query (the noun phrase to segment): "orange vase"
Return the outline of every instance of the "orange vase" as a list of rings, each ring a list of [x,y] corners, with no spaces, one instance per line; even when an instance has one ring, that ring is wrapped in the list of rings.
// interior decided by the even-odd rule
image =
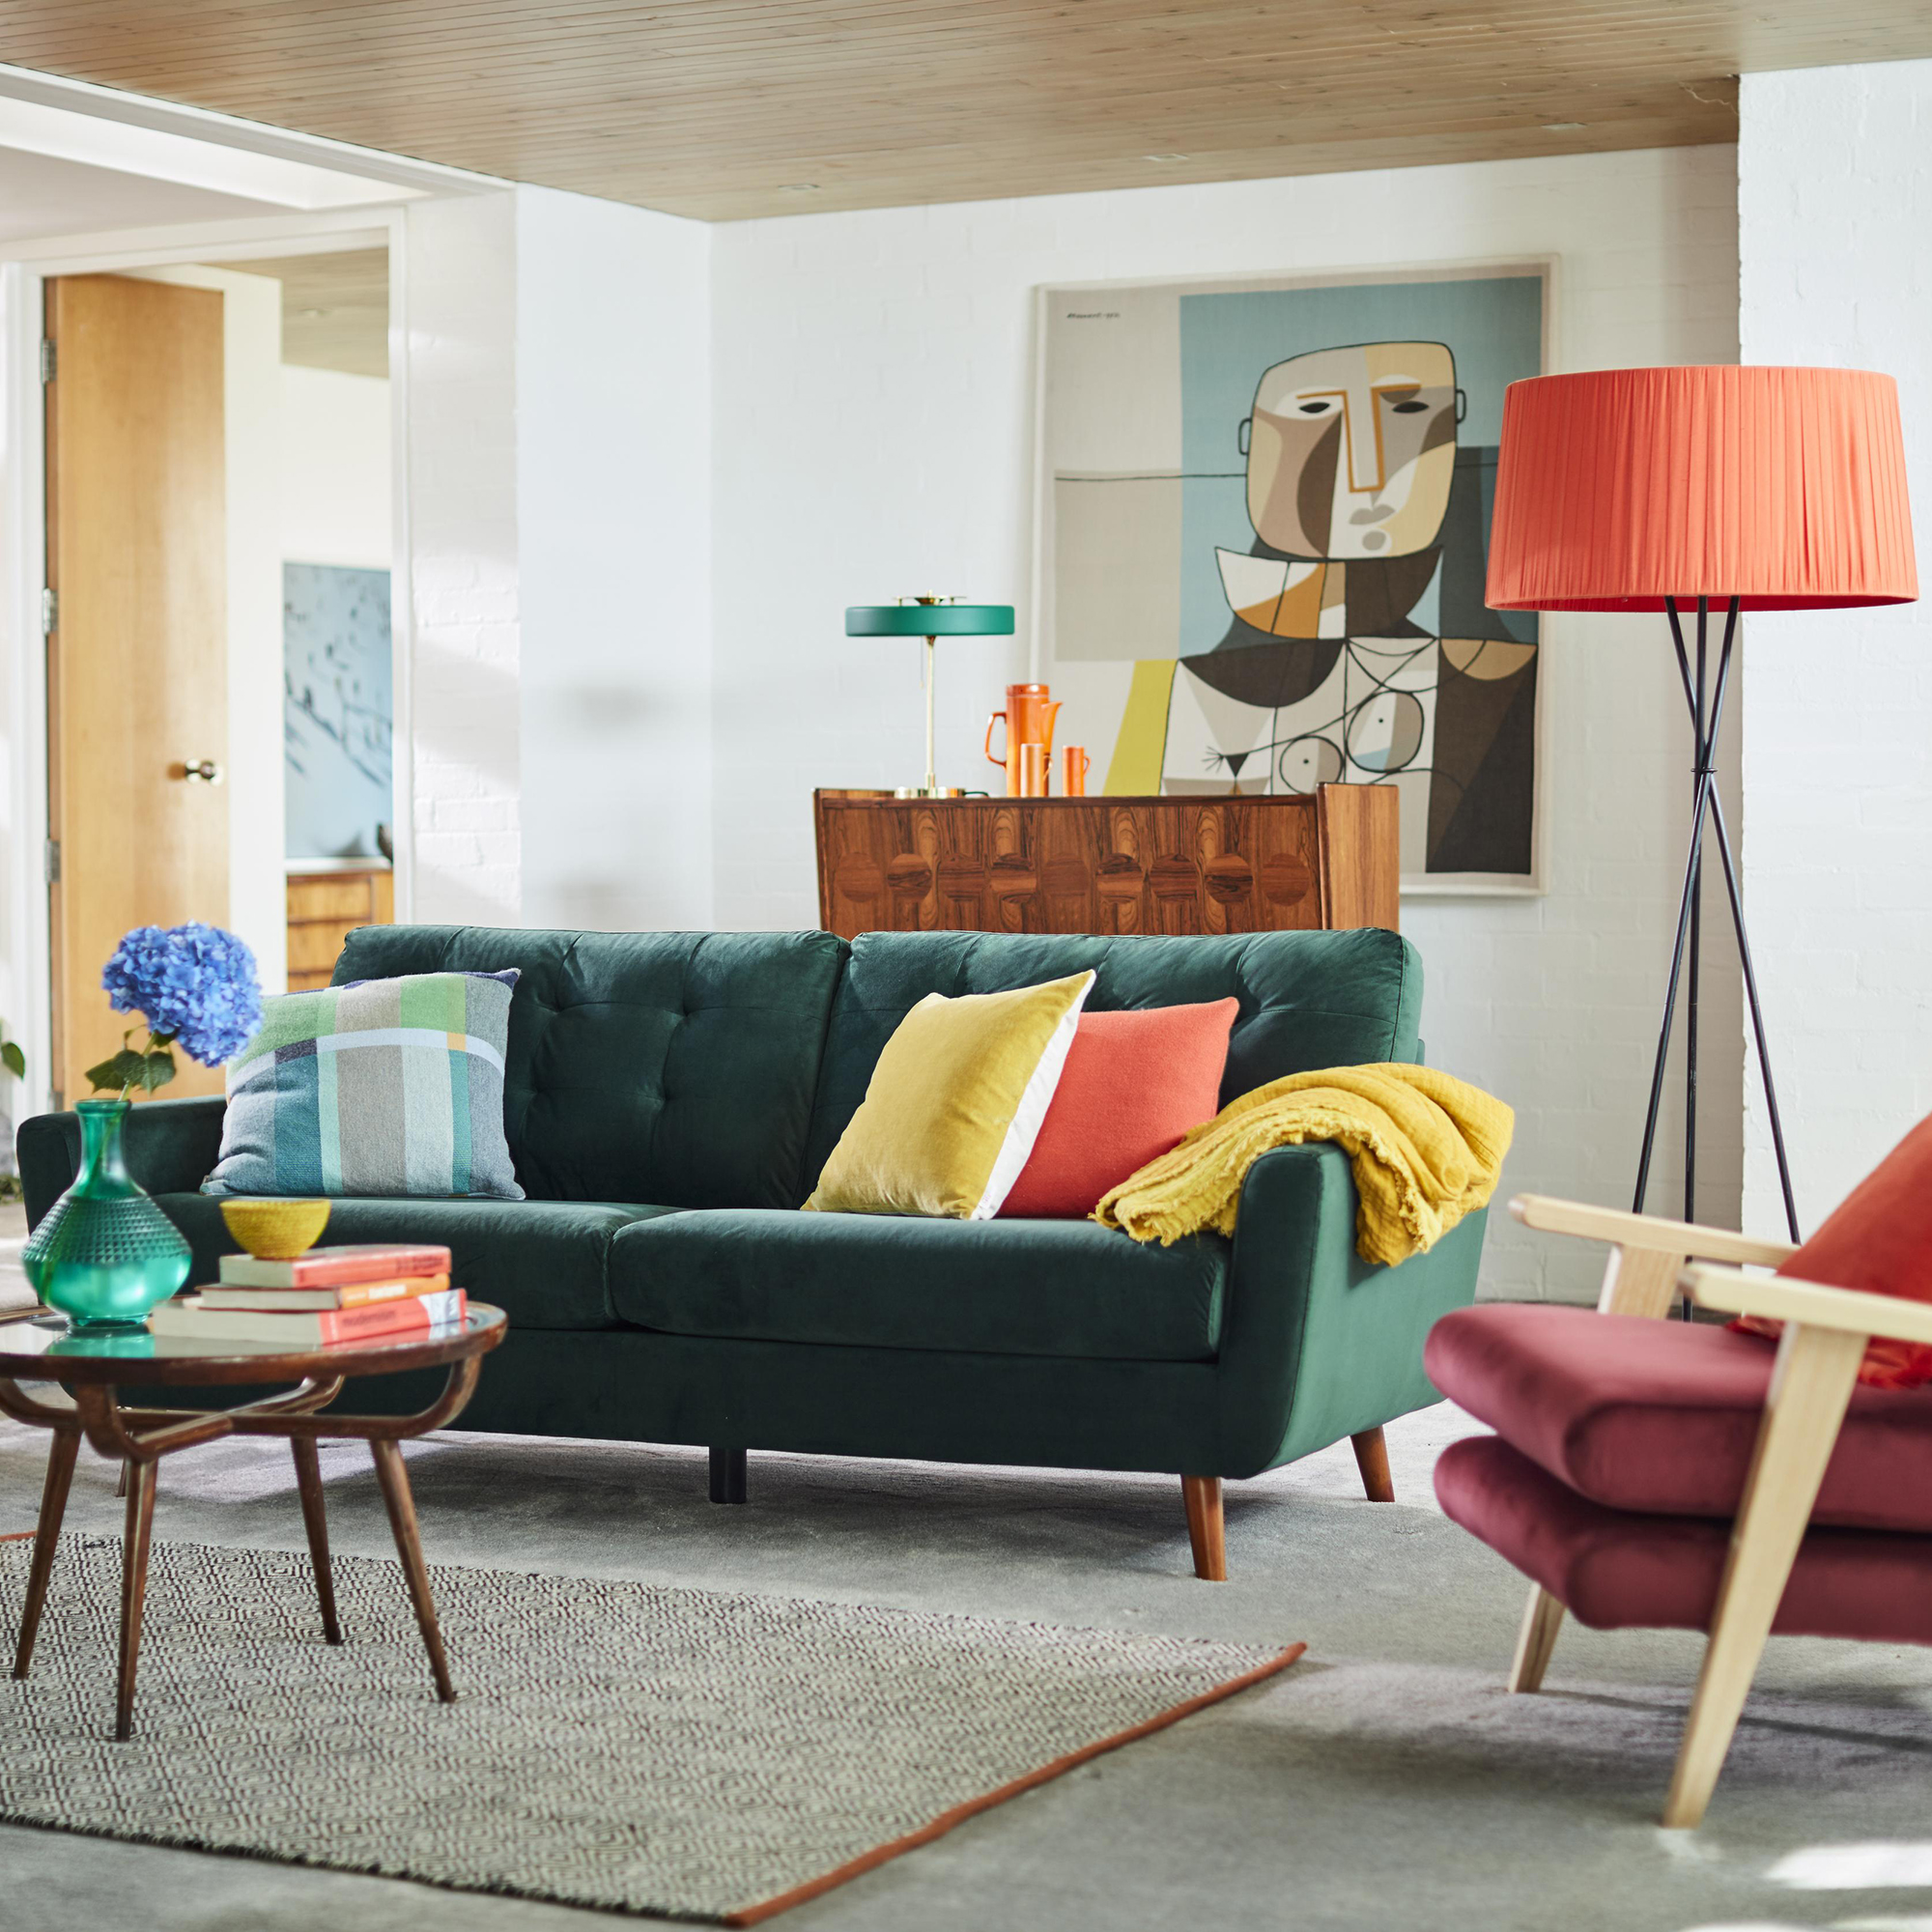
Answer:
[[[1031,745],[1041,747],[1041,769],[1050,767],[1053,732],[1060,702],[1049,699],[1049,686],[1038,683],[1025,683],[1007,686],[1005,708],[990,715],[985,740],[985,753],[990,762],[1006,770],[1008,796],[1022,796],[1022,746]],[[995,726],[1004,724],[1006,741],[1001,753],[995,753],[992,742]]]

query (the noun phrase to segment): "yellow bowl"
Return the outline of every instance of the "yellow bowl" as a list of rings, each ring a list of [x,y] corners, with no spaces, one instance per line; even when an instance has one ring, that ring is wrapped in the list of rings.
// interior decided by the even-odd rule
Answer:
[[[327,1199],[235,1199],[221,1201],[220,1210],[229,1232],[252,1257],[267,1260],[292,1260],[311,1249],[326,1229],[333,1203]]]

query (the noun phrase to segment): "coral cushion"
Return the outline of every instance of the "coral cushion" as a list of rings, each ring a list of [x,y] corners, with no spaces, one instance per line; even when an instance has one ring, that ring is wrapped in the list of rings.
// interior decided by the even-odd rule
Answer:
[[[1738,1508],[1762,1419],[1775,1358],[1761,1344],[1716,1324],[1670,1322],[1546,1305],[1492,1303],[1452,1312],[1435,1321],[1424,1350],[1424,1369],[1433,1384],[1552,1477],[1596,1504],[1618,1511],[1729,1520]],[[1932,1534],[1932,1389],[1907,1393],[1856,1389],[1811,1514],[1813,1522],[1859,1529]]]
[[[1575,1492],[1497,1436],[1452,1443],[1436,1462],[1434,1487],[1445,1514],[1559,1599],[1580,1621],[1595,1628],[1709,1628],[1727,1551],[1730,1525],[1717,1520],[1634,1514],[1611,1509]],[[1814,1526],[1804,1538],[1772,1628],[1778,1633],[1932,1645],[1932,1538]]]
[[[1081,1013],[1070,1051],[1031,1156],[1000,1211],[1009,1217],[1065,1218],[1089,1215],[1103,1194],[1218,1113],[1231,1030],[1240,1004],[1234,997],[1199,1005]]]
[[[1932,1116],[1919,1122],[1776,1272],[1799,1279],[1921,1302],[1932,1302]],[[1932,1379],[1932,1347],[1875,1336],[1868,1346],[1859,1378],[1869,1385],[1895,1389],[1915,1388]],[[1748,1333],[1776,1336],[1782,1324],[1745,1317],[1733,1325]]]

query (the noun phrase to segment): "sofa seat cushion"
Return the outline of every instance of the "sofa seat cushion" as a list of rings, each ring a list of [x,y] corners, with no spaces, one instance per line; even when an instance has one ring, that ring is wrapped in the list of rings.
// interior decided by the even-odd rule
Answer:
[[[1596,1629],[1645,1628],[1709,1630],[1729,1544],[1729,1524],[1699,1518],[1636,1514],[1611,1509],[1577,1493],[1495,1435],[1455,1442],[1437,1459],[1435,1492],[1445,1514],[1562,1602],[1578,1620]],[[1932,1645],[1932,1538],[1813,1526],[1803,1541],[1772,1628],[1780,1634]]]
[[[1211,1360],[1219,1339],[1230,1243],[1215,1236],[1191,1237],[1167,1248],[1142,1244],[1090,1222],[1000,1220],[975,1221],[752,1209],[693,1211],[626,1228],[611,1245],[611,1299],[618,1316],[638,1325],[687,1336],[1009,1354],[1169,1361]]]
[[[607,1263],[613,1236],[626,1227],[678,1211],[661,1207],[606,1203],[360,1197],[335,1200],[324,1240],[328,1242],[416,1241],[447,1245],[452,1251],[452,1280],[473,1298],[504,1308],[512,1327],[579,1330],[622,1327],[612,1309],[607,1287]],[[240,1252],[220,1218],[219,1200],[196,1194],[163,1194],[156,1201],[194,1247],[193,1283],[215,1279],[219,1255]]]
[[[1453,1312],[1435,1323],[1425,1350],[1425,1370],[1435,1385],[1541,1468],[1582,1496],[1614,1510],[1727,1520],[1738,1508],[1771,1378],[1775,1354],[1762,1341],[1717,1326],[1601,1315],[1577,1308],[1493,1304]],[[1895,1391],[1857,1388],[1812,1514],[1816,1524],[1932,1534],[1932,1388]]]

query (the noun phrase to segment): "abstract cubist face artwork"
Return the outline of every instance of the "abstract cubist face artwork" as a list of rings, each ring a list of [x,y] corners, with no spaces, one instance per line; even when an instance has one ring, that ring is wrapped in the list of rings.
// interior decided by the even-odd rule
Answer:
[[[1391,784],[1400,791],[1405,888],[1536,891],[1538,640],[1534,614],[1491,612],[1482,599],[1504,387],[1543,368],[1545,265],[1382,282],[1179,285],[1044,292],[1042,672],[1064,702],[1061,736],[1093,746],[1110,794],[1303,793],[1332,782]]]

